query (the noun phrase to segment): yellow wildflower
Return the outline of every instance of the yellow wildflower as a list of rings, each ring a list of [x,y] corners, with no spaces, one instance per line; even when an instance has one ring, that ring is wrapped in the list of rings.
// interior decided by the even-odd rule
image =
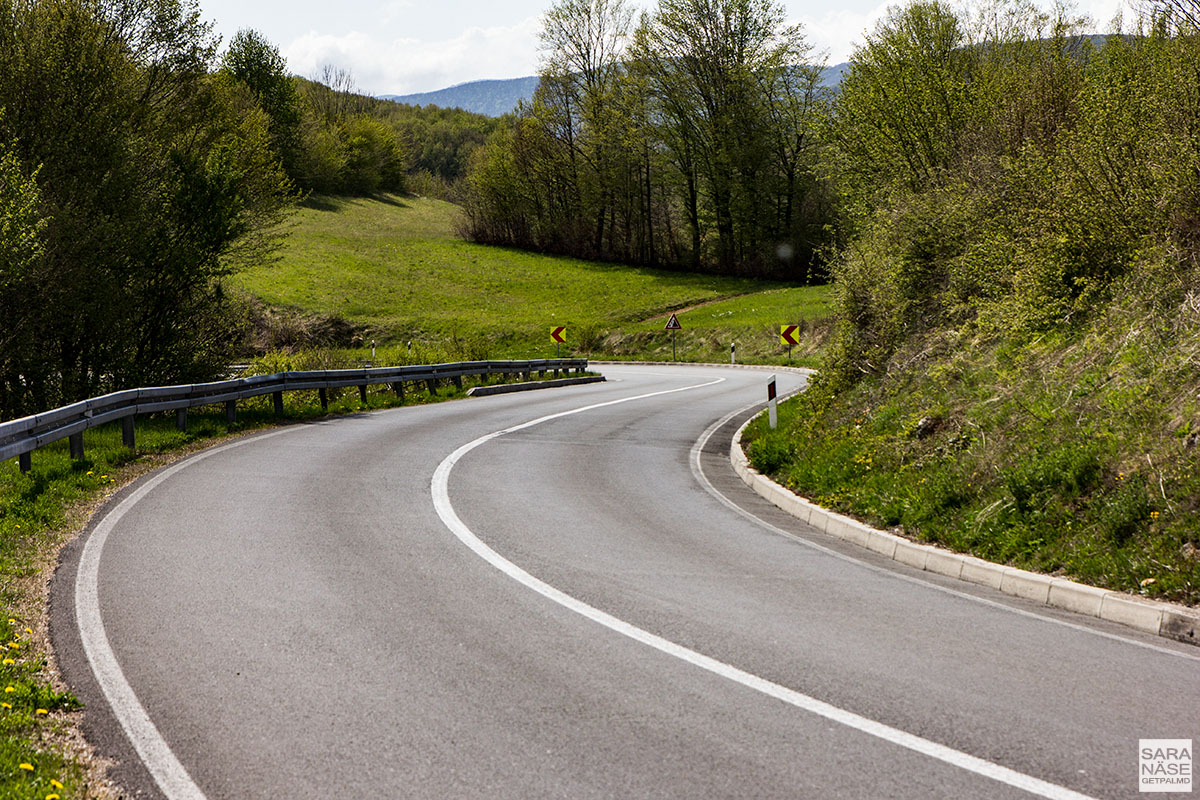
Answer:
[[[23,762],[18,765],[20,769],[28,771],[34,771],[34,766],[27,762]]]
[[[4,702],[0,702],[0,707],[2,707],[6,709],[12,709],[12,705],[10,703]]]
[[[12,665],[16,663],[14,659],[10,658],[7,658],[3,659],[2,663],[6,665]]]
[[[60,782],[55,779],[51,779],[49,782],[52,787],[56,789],[63,789],[64,785]]]
[[[7,646],[10,649],[19,649],[19,643],[15,641],[8,643]]]
[[[31,635],[33,634],[33,630],[31,628],[27,627],[25,629],[26,633],[27,633]]]
[[[45,800],[60,800],[60,796],[55,793],[51,793],[46,796]]]
[[[6,694],[7,693],[12,693],[16,691],[15,687],[11,685],[8,685],[5,689]]]
[[[38,715],[48,715],[48,710],[43,708],[39,708],[35,710],[35,714]]]

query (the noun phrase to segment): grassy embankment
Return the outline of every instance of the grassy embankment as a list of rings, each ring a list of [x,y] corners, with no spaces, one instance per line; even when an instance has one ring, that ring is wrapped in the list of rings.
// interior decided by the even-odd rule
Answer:
[[[235,281],[254,295],[275,306],[342,318],[361,328],[363,341],[393,346],[410,340],[443,346],[465,358],[552,357],[551,327],[567,326],[563,356],[651,360],[671,357],[671,336],[663,330],[669,313],[678,310],[683,329],[677,335],[678,358],[687,361],[728,361],[730,343],[736,343],[738,360],[781,364],[788,352],[779,345],[779,325],[802,323],[809,335],[794,352],[795,362],[811,364],[824,334],[819,322],[828,315],[828,287],[803,287],[753,280],[624,267],[473,244],[455,236],[456,206],[431,199],[390,197],[380,199],[322,200],[297,210],[280,261],[240,275]]]
[[[910,342],[892,357],[886,370],[835,393],[822,385],[780,408],[780,429],[770,433],[760,419],[747,431],[747,450],[756,467],[814,501],[915,538],[988,559],[1104,587],[1187,604],[1200,603],[1200,382],[1192,359],[1200,349],[1200,317],[1193,300],[1171,309],[1154,308],[1132,293],[1085,327],[1024,339],[988,338],[970,328],[937,332]]]

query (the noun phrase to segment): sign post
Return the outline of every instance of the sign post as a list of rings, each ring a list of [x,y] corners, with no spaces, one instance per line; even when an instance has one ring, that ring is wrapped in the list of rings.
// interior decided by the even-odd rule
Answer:
[[[556,358],[558,358],[560,354],[560,344],[565,342],[565,326],[557,326],[552,329],[551,334],[552,339],[556,344]]]
[[[675,313],[672,313],[668,322],[664,329],[672,332],[672,361],[676,361],[676,341],[675,336],[677,331],[683,329]]]
[[[736,346],[735,343],[731,343],[730,348],[731,364],[736,364],[735,351]]]
[[[792,355],[792,346],[798,344],[798,336],[797,332],[799,326],[795,325],[783,325],[780,329],[780,336],[781,344],[788,345],[788,358],[791,359]]]
[[[776,375],[771,375],[767,385],[768,393],[769,415],[769,424],[771,429],[777,428],[777,402]]]

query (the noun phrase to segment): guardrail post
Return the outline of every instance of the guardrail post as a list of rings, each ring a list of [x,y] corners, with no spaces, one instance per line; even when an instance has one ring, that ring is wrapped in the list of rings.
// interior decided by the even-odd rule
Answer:
[[[181,408],[176,410],[176,427],[179,432],[187,432],[188,416],[188,412],[187,408]]]
[[[322,387],[317,390],[322,411],[328,411],[328,397],[326,388]]]
[[[70,457],[74,460],[83,460],[84,456],[84,450],[83,437],[82,432],[68,436],[69,443]]]
[[[403,381],[399,381],[392,383],[392,390],[398,398],[403,402],[404,398],[404,394]]]
[[[457,390],[461,390],[463,387],[463,380],[461,375],[456,375],[452,377],[452,380]]]
[[[283,395],[282,391],[276,391],[272,393],[274,414],[277,416],[282,416],[284,412],[283,407]]]
[[[364,406],[368,404],[367,395],[367,384],[360,384],[358,387],[359,391],[360,401]]]
[[[31,469],[31,452],[20,453],[18,457],[19,468],[22,473],[28,473]]]
[[[437,379],[428,379],[426,382],[429,393],[432,397],[437,395]]]
[[[225,402],[226,422],[231,425],[236,423],[237,419],[237,407],[236,400],[229,400]]]
[[[122,419],[122,440],[125,447],[132,450],[135,449],[135,430],[134,426],[135,416],[129,416]]]

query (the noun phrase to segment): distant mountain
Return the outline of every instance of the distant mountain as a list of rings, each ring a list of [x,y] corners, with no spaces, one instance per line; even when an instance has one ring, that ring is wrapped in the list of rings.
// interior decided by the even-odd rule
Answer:
[[[381,99],[412,105],[433,105],[445,108],[456,108],[493,117],[501,116],[514,110],[520,100],[530,100],[539,82],[537,75],[510,79],[472,81],[435,91],[406,95],[384,95]]]
[[[512,79],[471,81],[436,91],[405,95],[382,95],[381,99],[412,105],[432,105],[445,108],[456,108],[493,117],[497,117],[513,111],[521,100],[530,101],[540,81],[537,75]],[[826,68],[822,81],[823,86],[836,87],[840,82],[843,74],[848,67],[849,63],[840,63]]]

